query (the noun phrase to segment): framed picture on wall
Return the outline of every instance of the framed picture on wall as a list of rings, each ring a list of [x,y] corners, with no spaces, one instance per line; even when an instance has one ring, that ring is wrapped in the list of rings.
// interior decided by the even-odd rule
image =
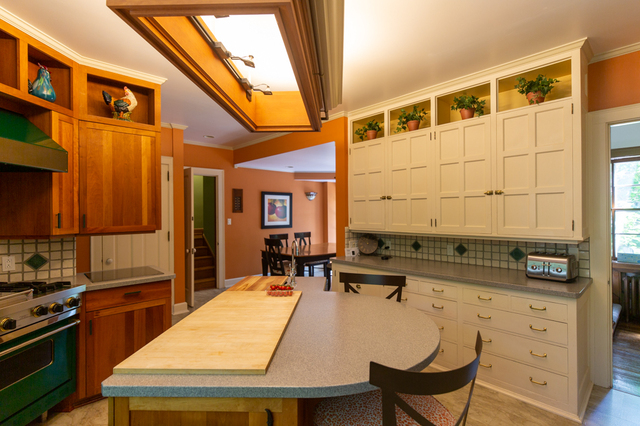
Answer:
[[[292,228],[292,193],[266,192],[262,191],[261,194],[261,229],[280,228]]]

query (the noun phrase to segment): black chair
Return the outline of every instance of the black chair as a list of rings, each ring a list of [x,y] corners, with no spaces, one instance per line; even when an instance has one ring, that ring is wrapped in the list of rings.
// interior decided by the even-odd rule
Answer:
[[[280,239],[264,238],[265,243],[266,255],[269,270],[272,276],[277,275],[281,276],[284,275],[288,275],[289,271],[288,270],[287,264],[283,261],[281,252],[282,244]]]
[[[284,246],[288,248],[288,233],[283,233],[285,234],[270,234],[269,237],[271,239],[278,239],[285,242]]]
[[[309,276],[314,276],[315,272],[315,266],[321,266],[323,269],[323,273],[326,278],[328,274],[328,260],[320,260],[318,261],[307,262],[303,265],[309,268],[308,272]],[[311,245],[311,232],[294,232],[294,238],[297,242],[300,247],[307,245]]]
[[[401,302],[403,288],[406,284],[406,276],[374,275],[351,273],[340,273],[339,278],[340,282],[344,283],[345,292],[352,292],[358,294],[360,293],[350,284],[360,284],[379,285],[396,286],[397,288],[385,298],[390,300],[395,294],[397,302]]]
[[[311,245],[311,232],[298,232],[294,233],[294,238],[298,243],[300,246],[307,245]]]
[[[436,372],[416,372],[394,369],[370,361],[370,383],[381,389],[359,394],[328,398],[316,406],[314,416],[314,425],[321,426],[355,424],[376,424],[384,426],[396,426],[399,420],[402,424],[417,424],[427,426],[438,426],[442,424],[465,425],[467,418],[483,345],[481,336],[478,331],[475,347],[476,358],[468,364],[455,370]],[[448,393],[462,388],[471,383],[468,399],[460,416],[457,420],[433,395]]]

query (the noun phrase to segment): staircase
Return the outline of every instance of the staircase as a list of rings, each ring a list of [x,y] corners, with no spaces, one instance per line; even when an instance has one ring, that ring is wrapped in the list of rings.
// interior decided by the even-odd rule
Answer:
[[[216,279],[215,258],[203,233],[203,229],[197,227],[194,231],[194,246],[196,249],[194,264],[194,287],[196,291],[213,288],[216,288]]]

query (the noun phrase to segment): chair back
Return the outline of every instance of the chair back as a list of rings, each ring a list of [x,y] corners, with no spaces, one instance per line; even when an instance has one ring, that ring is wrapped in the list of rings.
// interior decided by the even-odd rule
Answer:
[[[271,239],[277,239],[285,242],[285,244],[284,246],[288,248],[288,233],[283,233],[285,234],[270,234],[269,237]]]
[[[350,284],[359,284],[380,285],[395,286],[396,288],[393,292],[386,297],[386,299],[390,299],[394,296],[396,296],[396,301],[401,302],[403,288],[406,284],[406,276],[376,275],[349,273],[341,273],[339,275],[339,279],[344,285],[345,292],[352,292],[358,294],[360,293]]]
[[[471,383],[468,399],[463,411],[455,424],[465,426],[483,346],[480,332],[478,332],[475,346],[476,358],[468,364],[460,368],[454,370],[438,372],[416,372],[394,369],[370,361],[370,384],[381,388],[382,396],[383,426],[396,426],[396,405],[414,420],[421,425],[435,426],[399,397],[398,393],[417,395],[436,395],[451,392],[461,388]]]
[[[297,243],[301,246],[306,245],[311,245],[311,232],[297,232],[295,233],[294,234],[294,238],[299,242]]]
[[[272,275],[286,275],[286,274],[281,252],[282,244],[280,239],[264,238],[265,244],[266,256],[269,269]]]

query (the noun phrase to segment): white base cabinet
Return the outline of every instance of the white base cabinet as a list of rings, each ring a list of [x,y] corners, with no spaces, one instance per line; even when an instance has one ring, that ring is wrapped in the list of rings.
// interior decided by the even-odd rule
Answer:
[[[476,334],[480,331],[483,341],[483,352],[478,373],[478,382],[573,420],[578,420],[584,416],[592,385],[588,363],[589,289],[577,299],[421,277],[407,276],[407,285],[403,292],[402,303],[423,311],[435,322],[441,333],[441,349],[433,364],[439,368],[450,369],[462,366],[473,359]],[[403,274],[333,263],[333,291],[345,291],[341,283],[338,275],[342,272],[395,275]],[[392,291],[363,285],[360,293],[382,297]]]

